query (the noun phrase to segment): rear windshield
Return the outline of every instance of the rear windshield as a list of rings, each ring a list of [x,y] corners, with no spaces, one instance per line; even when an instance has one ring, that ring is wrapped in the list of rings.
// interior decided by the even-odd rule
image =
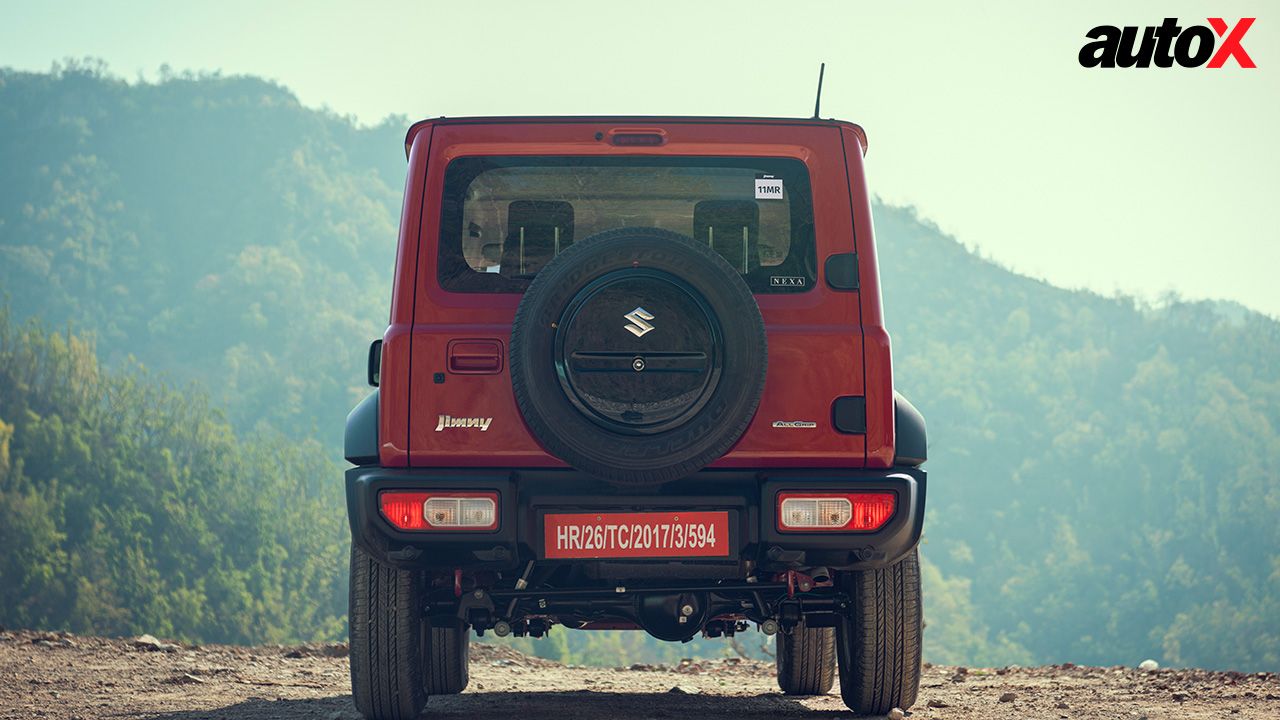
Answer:
[[[446,169],[438,263],[439,282],[445,289],[458,292],[521,293],[541,267],[574,243],[604,231],[626,227],[654,227],[677,232],[711,247],[739,272],[754,293],[802,292],[813,286],[815,261],[812,203],[807,169],[799,160],[763,158],[527,157],[470,157],[455,159]]]

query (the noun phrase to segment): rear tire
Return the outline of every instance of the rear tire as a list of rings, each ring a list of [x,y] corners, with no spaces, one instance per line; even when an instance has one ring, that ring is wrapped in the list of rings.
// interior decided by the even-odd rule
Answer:
[[[418,717],[427,701],[427,646],[428,629],[423,617],[423,586],[420,574],[382,565],[353,543],[351,553],[349,611],[350,661],[353,699],[358,711],[371,720],[408,720]]]
[[[854,604],[850,614],[841,621],[836,631],[836,641],[842,700],[853,712],[865,715],[884,715],[894,708],[907,709],[916,701],[921,671],[922,614],[918,551],[914,550],[896,564],[877,570],[851,573],[840,578],[842,585]]]
[[[790,635],[779,633],[777,637],[776,657],[778,685],[786,695],[824,695],[833,688],[836,662],[835,653],[835,628],[807,628],[802,625],[796,627]]]
[[[467,686],[469,681],[469,649],[470,635],[466,627],[431,628],[430,633],[430,655],[427,673],[427,694],[432,695],[460,694]]]

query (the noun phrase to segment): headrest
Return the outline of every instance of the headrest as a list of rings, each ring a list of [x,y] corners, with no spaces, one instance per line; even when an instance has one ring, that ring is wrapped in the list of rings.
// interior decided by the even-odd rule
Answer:
[[[507,235],[503,244],[501,271],[504,276],[533,275],[557,254],[572,244],[574,229],[574,212],[571,204],[563,201],[533,200],[512,201],[508,207]]]
[[[759,207],[754,200],[704,200],[695,205],[693,223],[695,241],[706,243],[740,273],[747,274],[760,266],[759,247]]]

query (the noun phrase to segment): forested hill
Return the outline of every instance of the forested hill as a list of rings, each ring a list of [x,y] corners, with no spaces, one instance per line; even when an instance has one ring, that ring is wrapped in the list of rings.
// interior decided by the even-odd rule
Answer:
[[[1280,322],[1256,313],[1221,314],[1219,303],[1173,303],[1161,310],[1144,309],[1131,300],[1062,289],[1010,273],[968,251],[907,210],[879,207],[876,218],[887,321],[894,342],[896,382],[927,416],[930,434],[930,492],[925,554],[949,577],[967,581],[977,632],[1001,658],[1013,642],[1034,659],[1116,663],[1141,655],[1176,663],[1274,668],[1280,666],[1280,406]],[[930,624],[935,637],[961,630]],[[963,646],[963,637],[942,643],[952,650]],[[979,642],[956,661],[983,652]]]
[[[330,114],[303,108],[287,90],[256,78],[178,77],[156,84],[131,85],[85,68],[56,75],[3,72],[0,79],[0,280],[18,317],[36,315],[94,333],[103,359],[113,365],[131,354],[180,381],[199,380],[242,429],[261,422],[292,433],[314,435],[336,448],[346,410],[366,392],[360,372],[369,342],[385,329],[404,166],[402,120],[365,130]]]
[[[925,413],[930,426],[930,508],[926,528],[927,654],[936,661],[1129,663],[1151,656],[1169,664],[1280,669],[1280,324],[1270,318],[1213,303],[1170,302],[1156,309],[1125,299],[1060,289],[1010,272],[976,255],[907,209],[876,206],[881,268],[898,385]],[[370,128],[301,105],[286,89],[255,78],[170,76],[154,84],[127,84],[95,68],[78,67],[44,75],[0,70],[0,285],[15,315],[93,335],[103,364],[119,369],[130,355],[175,383],[198,382],[240,433],[317,439],[336,458],[343,416],[361,394],[365,347],[384,327],[404,166],[401,118]],[[31,414],[0,387],[0,421],[12,427],[8,456],[25,462],[23,502],[39,494],[38,448],[23,445]],[[295,617],[288,634],[328,633]],[[13,512],[16,494],[0,486],[0,510]],[[215,632],[179,621],[175,632],[218,636]],[[11,607],[0,607],[0,622],[16,622]],[[184,492],[176,491],[169,508],[184,508]]]

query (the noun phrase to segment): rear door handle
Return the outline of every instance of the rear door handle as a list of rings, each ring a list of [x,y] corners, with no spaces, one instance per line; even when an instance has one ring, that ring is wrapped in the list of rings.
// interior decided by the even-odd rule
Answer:
[[[477,340],[454,340],[449,343],[447,365],[449,372],[456,374],[497,374],[502,371],[504,352],[502,343],[497,340],[479,339]]]

